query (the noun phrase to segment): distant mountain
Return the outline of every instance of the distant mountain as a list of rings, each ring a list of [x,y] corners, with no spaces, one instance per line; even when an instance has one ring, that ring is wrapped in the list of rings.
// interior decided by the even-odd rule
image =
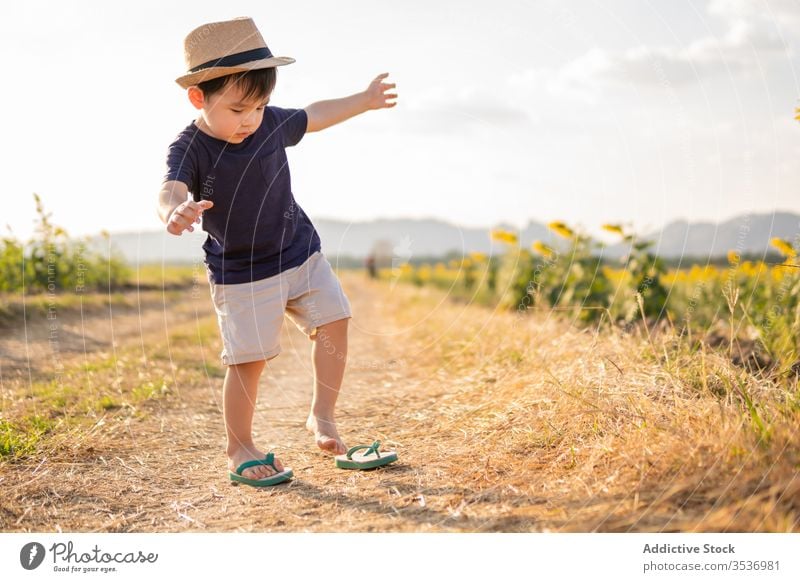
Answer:
[[[711,257],[726,255],[729,250],[734,250],[742,254],[763,254],[770,246],[769,242],[774,236],[792,241],[800,234],[800,215],[786,212],[775,212],[760,214],[749,214],[738,216],[719,224],[705,222],[691,223],[684,220],[674,221],[668,224],[658,232],[643,238],[654,242],[652,251],[660,256],[674,258],[685,256],[694,256]],[[618,245],[614,250],[622,250],[622,246]]]
[[[517,229],[502,224],[484,228],[462,227],[437,219],[380,219],[362,222],[316,219],[314,223],[321,237],[323,251],[330,257],[349,257],[360,261],[377,247],[400,259],[440,256],[449,252],[466,253],[477,251],[489,254],[502,252],[502,246],[488,238],[491,228]],[[800,215],[786,212],[740,215],[719,224],[704,222],[690,223],[684,220],[673,221],[659,231],[641,236],[642,240],[653,241],[652,252],[664,258],[693,257],[709,258],[723,256],[730,250],[746,253],[763,254],[768,250],[770,238],[777,237],[792,240],[800,234]],[[206,236],[205,232],[197,230],[180,236],[170,235],[164,231],[148,231],[111,233],[110,244],[132,263],[169,263],[203,261],[202,245]],[[521,244],[527,246],[537,239],[557,248],[564,248],[564,240],[553,234],[544,223],[531,221],[519,234]],[[597,252],[607,258],[619,258],[626,254],[628,246],[614,243]],[[104,248],[108,244],[99,236],[93,238],[93,244]]]

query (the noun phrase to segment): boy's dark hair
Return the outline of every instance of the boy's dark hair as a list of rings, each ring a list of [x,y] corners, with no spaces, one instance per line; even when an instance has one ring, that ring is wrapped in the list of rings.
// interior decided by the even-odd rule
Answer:
[[[271,94],[275,87],[277,78],[277,71],[274,67],[236,73],[197,84],[206,98],[220,92],[229,85],[238,85],[242,91],[244,101],[263,101]]]

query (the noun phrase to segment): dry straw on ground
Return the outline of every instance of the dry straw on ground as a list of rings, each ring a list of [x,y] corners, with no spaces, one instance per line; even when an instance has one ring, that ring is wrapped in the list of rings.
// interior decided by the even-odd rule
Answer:
[[[340,401],[339,426],[348,445],[380,439],[384,447],[399,451],[399,463],[371,472],[338,471],[302,428],[312,389],[308,341],[288,325],[283,332],[283,352],[263,374],[255,424],[258,444],[272,449],[297,475],[291,484],[261,491],[227,483],[220,397],[219,341],[207,292],[187,301],[187,294],[165,296],[164,307],[116,309],[112,320],[97,314],[82,324],[94,350],[62,350],[67,382],[79,382],[69,366],[114,359],[114,366],[99,366],[87,380],[99,397],[107,391],[123,405],[87,413],[87,420],[58,426],[32,456],[0,463],[0,531],[797,531],[800,514],[797,437],[799,414],[785,395],[708,348],[693,353],[667,329],[654,336],[575,328],[561,318],[540,314],[522,319],[514,314],[449,301],[444,292],[371,281],[356,273],[341,276],[354,308],[347,371]],[[30,409],[30,377],[48,377],[47,360],[12,365],[3,360],[2,412],[8,421]],[[148,382],[167,387],[155,397],[132,401],[130,388]],[[79,328],[74,316],[63,314],[61,323]],[[747,398],[757,406],[755,417],[746,405]],[[118,345],[111,350],[109,329]]]

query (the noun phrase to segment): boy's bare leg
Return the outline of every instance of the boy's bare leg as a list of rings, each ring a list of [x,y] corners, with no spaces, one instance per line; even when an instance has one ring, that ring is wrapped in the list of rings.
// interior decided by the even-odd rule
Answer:
[[[233,471],[245,461],[264,458],[266,454],[255,447],[252,441],[252,422],[258,389],[258,382],[266,361],[260,361],[229,365],[226,372],[223,391],[223,406],[227,437],[227,452],[229,469]],[[245,469],[241,474],[250,479],[259,479],[276,473],[270,466],[262,465]],[[276,457],[274,463],[280,472],[284,466]]]
[[[334,411],[344,374],[347,354],[347,337],[348,319],[347,318],[319,326],[316,336],[312,340],[312,355],[314,370],[314,390],[311,408],[305,427],[315,435],[316,444],[323,450],[335,454],[344,454],[347,450],[338,433],[334,417]]]

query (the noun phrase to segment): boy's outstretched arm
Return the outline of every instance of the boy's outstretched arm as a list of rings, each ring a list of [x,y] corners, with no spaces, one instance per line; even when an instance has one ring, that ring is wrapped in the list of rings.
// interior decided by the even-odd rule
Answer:
[[[319,131],[369,110],[395,107],[396,101],[389,103],[388,99],[397,99],[397,94],[385,94],[386,90],[396,88],[395,83],[384,83],[382,82],[390,73],[383,73],[376,77],[365,91],[343,98],[315,102],[305,108],[308,120],[307,132]]]

